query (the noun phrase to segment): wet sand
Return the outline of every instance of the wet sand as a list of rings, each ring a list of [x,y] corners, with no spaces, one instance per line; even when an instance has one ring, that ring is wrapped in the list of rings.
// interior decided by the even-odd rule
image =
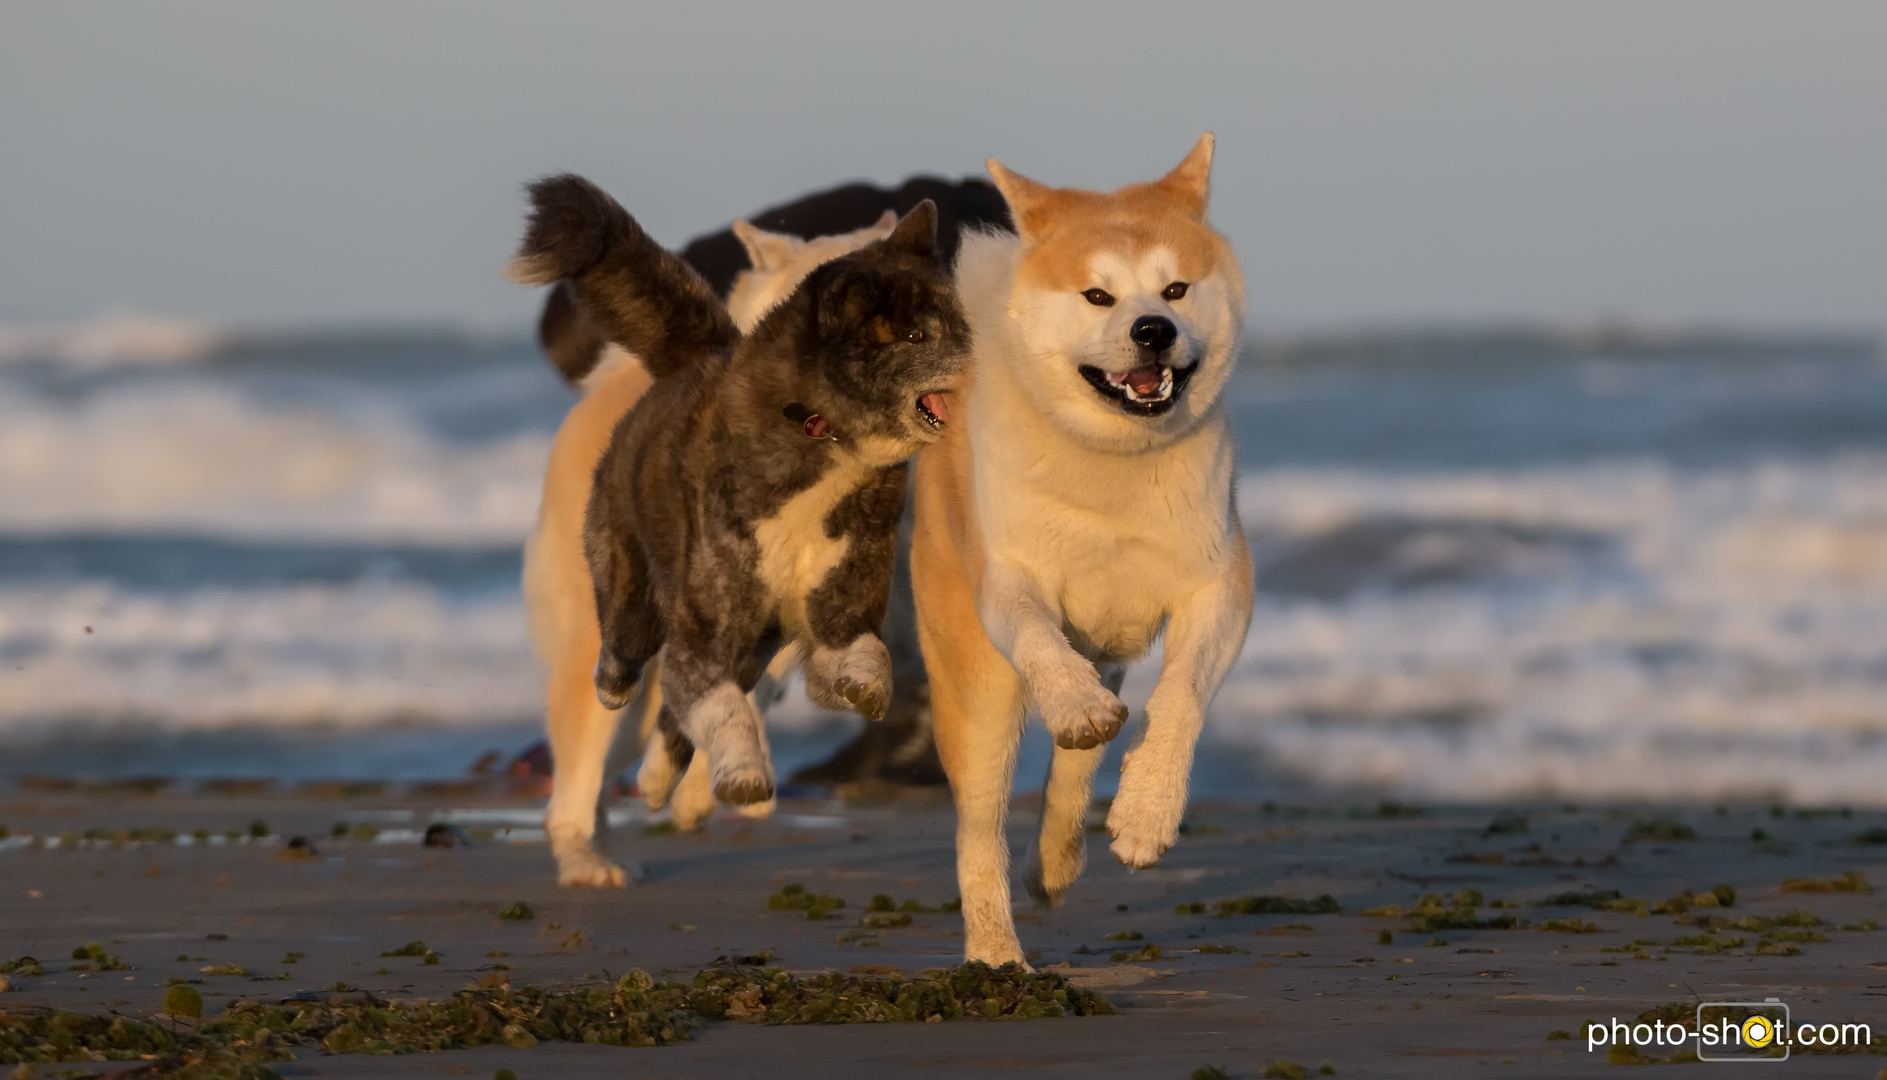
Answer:
[[[1887,894],[1779,892],[1782,880],[1859,873],[1887,887],[1887,845],[1855,842],[1887,824],[1883,812],[1774,814],[1767,808],[1575,808],[1560,806],[1377,808],[1196,804],[1181,842],[1156,870],[1129,872],[1112,861],[1102,835],[1090,836],[1090,868],[1060,911],[1018,910],[1031,960],[1109,996],[1120,1016],[1007,1022],[791,1027],[714,1023],[688,1044],[647,1050],[559,1044],[389,1057],[308,1053],[282,1067],[287,1076],[480,1075],[638,1077],[989,1076],[1187,1076],[1203,1064],[1254,1077],[1277,1059],[1354,1076],[1565,1075],[1607,1071],[1605,1051],[1547,1036],[1672,1001],[1782,999],[1797,1020],[1866,1022],[1887,1038],[1887,931],[1838,928],[1887,922]],[[237,997],[280,997],[342,983],[392,998],[443,997],[505,963],[513,985],[565,985],[640,969],[683,981],[719,956],[771,949],[791,971],[890,965],[909,971],[956,964],[962,939],[955,914],[915,914],[909,927],[861,927],[866,901],[880,893],[934,907],[956,895],[948,803],[869,807],[791,799],[766,823],[721,815],[702,834],[673,834],[629,807],[608,846],[643,867],[643,879],[627,891],[560,891],[534,827],[535,797],[491,788],[320,798],[308,794],[159,794],[18,788],[0,794],[0,961],[27,953],[47,963],[46,976],[19,980],[0,1004],[153,1013],[170,977],[196,979],[211,1012]],[[1552,894],[1598,888],[1654,902],[1721,883],[1737,889],[1735,906],[1691,914],[1740,917],[1806,911],[1823,920],[1795,955],[1756,955],[1761,933],[1727,931],[1745,942],[1710,955],[1669,943],[1700,931],[1671,915],[1530,904]],[[1411,932],[1408,919],[1362,912],[1480,890],[1479,919],[1515,915],[1526,928]],[[1217,915],[1217,901],[1259,894],[1310,899],[1329,894],[1341,913]],[[768,908],[766,897],[792,881],[848,902],[823,922]],[[1875,1077],[1887,1059],[1796,1054],[1789,1076]],[[246,831],[259,820],[267,839],[179,844],[126,838],[131,829]],[[133,966],[130,971],[69,972],[71,950],[94,940]],[[1696,838],[1624,841],[1634,822],[1667,818],[1693,828]],[[472,842],[456,850],[422,847],[422,830],[447,816]],[[422,939],[440,962],[379,954]],[[1544,931],[1545,919],[1596,924],[1596,934]],[[1151,943],[1165,954],[1142,962],[1110,959]],[[284,845],[294,835],[312,839],[316,854],[296,858]],[[535,917],[505,922],[497,913],[523,900]],[[214,965],[240,965],[250,976],[203,973]],[[1011,833],[1020,863],[1027,829]],[[1025,797],[1015,820],[1034,819]]]

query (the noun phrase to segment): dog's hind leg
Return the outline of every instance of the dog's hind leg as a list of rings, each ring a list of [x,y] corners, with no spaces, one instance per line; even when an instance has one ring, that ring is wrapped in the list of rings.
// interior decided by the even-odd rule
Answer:
[[[702,761],[694,745],[681,730],[679,718],[665,702],[659,710],[638,771],[637,784],[645,804],[652,810],[658,811],[668,806],[687,773]],[[659,681],[659,670],[651,672],[651,679]]]
[[[1132,867],[1149,867],[1178,840],[1178,829],[1184,813],[1193,758],[1208,704],[1239,654],[1249,624],[1253,599],[1251,563],[1242,535],[1233,539],[1232,564],[1219,580],[1185,599],[1171,614],[1165,640],[1162,673],[1147,706],[1145,724],[1135,745],[1125,753],[1120,786],[1107,820],[1113,852],[1122,863]]]
[[[623,887],[632,871],[604,857],[594,846],[603,796],[606,768],[623,713],[604,708],[597,700],[586,663],[574,655],[570,663],[559,663],[551,674],[547,697],[549,734],[554,768],[552,792],[546,812],[546,831],[558,869],[559,883],[566,886]]]
[[[1037,838],[1024,879],[1026,889],[1037,903],[1050,908],[1059,906],[1065,894],[1084,868],[1086,855],[1086,813],[1092,797],[1094,775],[1106,750],[1105,745],[1080,750],[1054,746],[1044,793],[1041,819]],[[1117,696],[1126,670],[1121,665],[1103,666],[1102,683]]]

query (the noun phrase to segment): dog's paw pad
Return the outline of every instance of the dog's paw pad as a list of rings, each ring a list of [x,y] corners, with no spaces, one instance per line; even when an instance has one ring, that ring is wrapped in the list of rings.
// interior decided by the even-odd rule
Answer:
[[[887,689],[880,683],[858,682],[847,676],[841,676],[836,680],[834,688],[855,711],[869,720],[880,720],[885,716],[889,695]]]
[[[716,780],[713,790],[715,797],[721,801],[737,806],[744,806],[765,802],[773,798],[775,793],[773,782],[763,774],[746,774],[742,773]]]
[[[1065,749],[1090,749],[1115,738],[1123,728],[1129,715],[1128,707],[1094,677],[1083,673],[1075,677],[1059,680],[1057,685],[1038,689],[1039,708],[1044,724],[1052,734],[1057,745]]]
[[[609,860],[593,853],[585,854],[559,859],[559,885],[566,887],[607,888],[623,888],[627,886],[629,876],[624,868]]]

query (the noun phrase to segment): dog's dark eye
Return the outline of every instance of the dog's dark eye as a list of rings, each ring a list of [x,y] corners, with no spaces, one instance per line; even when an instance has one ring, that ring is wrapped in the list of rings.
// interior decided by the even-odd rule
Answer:
[[[922,342],[925,338],[925,333],[921,330],[912,330],[906,336],[906,340],[912,343]]]
[[[1116,302],[1114,297],[1103,289],[1097,288],[1092,288],[1081,293],[1090,304],[1103,307],[1111,306]]]
[[[1187,282],[1173,282],[1166,287],[1161,294],[1166,301],[1176,301],[1184,297],[1187,293],[1189,286]]]

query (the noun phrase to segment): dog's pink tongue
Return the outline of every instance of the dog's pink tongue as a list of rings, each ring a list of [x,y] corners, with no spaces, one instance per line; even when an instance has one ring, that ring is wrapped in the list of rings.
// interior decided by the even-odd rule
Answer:
[[[944,392],[930,392],[921,396],[920,401],[929,412],[941,422],[948,423],[949,419],[949,395]]]
[[[1122,380],[1130,385],[1136,394],[1144,397],[1157,393],[1161,385],[1163,372],[1159,364],[1152,364],[1127,372]]]

